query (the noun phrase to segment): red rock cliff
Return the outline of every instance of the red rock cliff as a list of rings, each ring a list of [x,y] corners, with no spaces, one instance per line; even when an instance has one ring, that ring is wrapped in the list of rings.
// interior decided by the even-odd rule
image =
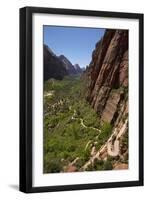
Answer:
[[[95,110],[99,115],[102,121],[107,121],[118,126],[120,121],[122,121],[122,118],[126,118],[128,111],[128,30],[106,30],[104,35],[102,39],[97,43],[92,55],[92,60],[90,64],[87,68],[85,73],[87,85],[87,89],[86,98]]]
[[[104,35],[102,39],[97,43],[92,55],[92,59],[91,63],[87,67],[83,75],[83,81],[84,85],[86,85],[84,93],[86,93],[86,99],[98,114],[101,124],[105,122],[111,123],[113,128],[111,135],[108,140],[104,142],[95,155],[88,160],[83,167],[84,170],[94,163],[95,159],[102,160],[108,160],[109,158],[113,158],[112,164],[114,169],[128,169],[128,105],[128,30],[106,30]]]

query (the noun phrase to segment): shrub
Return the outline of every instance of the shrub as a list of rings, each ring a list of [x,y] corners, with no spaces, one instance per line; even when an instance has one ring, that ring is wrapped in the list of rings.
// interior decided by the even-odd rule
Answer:
[[[104,168],[104,161],[102,160],[95,159],[93,163],[91,165],[90,164],[86,170],[89,171],[94,171],[103,170]]]
[[[52,160],[48,160],[50,161],[46,162],[45,167],[45,173],[56,173],[62,171],[62,168],[61,163],[59,159],[54,159]]]
[[[108,160],[104,162],[104,170],[112,170],[113,168],[111,161]]]
[[[69,156],[70,155],[69,152],[65,151],[62,153],[64,159],[67,159]]]
[[[82,158],[80,158],[75,164],[75,165],[78,169],[82,167],[85,163],[85,160]]]
[[[110,161],[106,161],[95,159],[93,164],[92,164],[88,166],[87,171],[91,171],[106,170],[112,170],[113,168],[112,163]]]
[[[72,145],[68,145],[66,149],[67,149],[68,152],[72,152],[75,151],[76,147],[75,146],[71,144]]]
[[[102,138],[103,142],[108,138],[109,135],[110,137],[112,130],[112,125],[110,123],[106,122],[102,125],[101,129],[101,133],[99,137],[100,141]]]
[[[86,107],[88,108],[85,108],[84,118],[84,122],[86,126],[91,127],[99,127],[99,122],[98,117],[94,110],[90,109],[92,108]]]
[[[83,159],[85,162],[89,160],[90,156],[90,148],[88,148],[84,151],[83,152]]]
[[[96,159],[93,164],[93,169],[96,170],[103,170],[104,161],[102,160],[100,160]]]

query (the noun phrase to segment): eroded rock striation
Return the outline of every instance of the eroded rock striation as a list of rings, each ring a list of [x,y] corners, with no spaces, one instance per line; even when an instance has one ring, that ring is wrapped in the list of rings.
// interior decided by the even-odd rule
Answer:
[[[109,30],[111,29],[105,31],[103,38],[96,44],[95,49],[92,54],[92,61],[86,69],[82,76],[83,80],[86,85],[85,94],[86,92],[86,98],[89,103],[98,114],[101,124],[106,122],[111,123],[113,128],[111,136],[108,139],[101,147],[95,155],[91,157],[83,167],[84,170],[93,163],[95,159],[102,160],[106,160],[110,157],[114,159],[113,162],[113,169],[128,168],[128,146],[127,142],[128,134],[128,30]]]
[[[101,118],[101,122],[106,121],[116,125],[116,121],[120,118],[120,112],[122,116],[122,114],[128,106],[128,66],[128,30],[106,30],[106,31],[102,39],[97,43],[92,55],[92,60],[90,64],[87,68],[85,72],[87,83],[87,90],[86,97],[87,101],[91,104],[94,109],[99,115]]]

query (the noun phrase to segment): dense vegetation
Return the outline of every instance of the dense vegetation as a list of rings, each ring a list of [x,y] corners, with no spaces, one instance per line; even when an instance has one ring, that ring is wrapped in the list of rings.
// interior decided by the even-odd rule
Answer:
[[[62,80],[50,79],[44,83],[44,173],[50,173],[57,172],[66,171],[67,166],[77,158],[79,159],[75,164],[78,172],[85,162],[89,160],[92,146],[95,145],[97,151],[101,146],[107,140],[111,133],[112,129],[111,125],[107,123],[103,124],[104,125],[100,127],[99,118],[95,112],[85,100],[84,95],[81,91],[83,86],[79,76],[72,76],[70,77],[66,77]],[[111,163],[110,161],[106,162],[96,162],[93,167],[94,168],[90,167],[89,170],[95,170],[112,169]]]

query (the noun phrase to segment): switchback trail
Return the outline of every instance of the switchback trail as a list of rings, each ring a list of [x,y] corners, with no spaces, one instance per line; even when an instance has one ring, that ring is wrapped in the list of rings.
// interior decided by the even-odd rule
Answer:
[[[107,147],[107,152],[109,156],[116,157],[119,153],[120,150],[119,149],[120,138],[124,133],[127,126],[128,120],[126,120],[118,135],[117,135],[115,140],[113,145],[112,143],[112,139],[108,142]]]
[[[93,163],[95,159],[100,159],[100,154],[106,150],[107,150],[108,155],[112,156],[113,157],[117,156],[119,154],[120,148],[119,150],[120,137],[124,134],[127,127],[128,122],[127,118],[123,126],[120,130],[118,134],[117,133],[117,132],[115,128],[112,134],[104,145],[98,150],[96,154],[89,159],[81,169],[84,170],[86,170],[88,166],[92,164]],[[112,142],[114,137],[116,138],[113,145],[112,146]]]
[[[75,116],[77,112],[74,108],[74,112],[71,118],[73,121],[73,119],[78,120],[79,118],[80,122],[81,126],[82,126],[87,129],[87,128],[95,130],[99,132],[100,134],[100,129],[94,128],[96,127],[91,127],[90,125],[90,127],[85,125],[84,122],[85,121],[81,118],[75,117]]]

